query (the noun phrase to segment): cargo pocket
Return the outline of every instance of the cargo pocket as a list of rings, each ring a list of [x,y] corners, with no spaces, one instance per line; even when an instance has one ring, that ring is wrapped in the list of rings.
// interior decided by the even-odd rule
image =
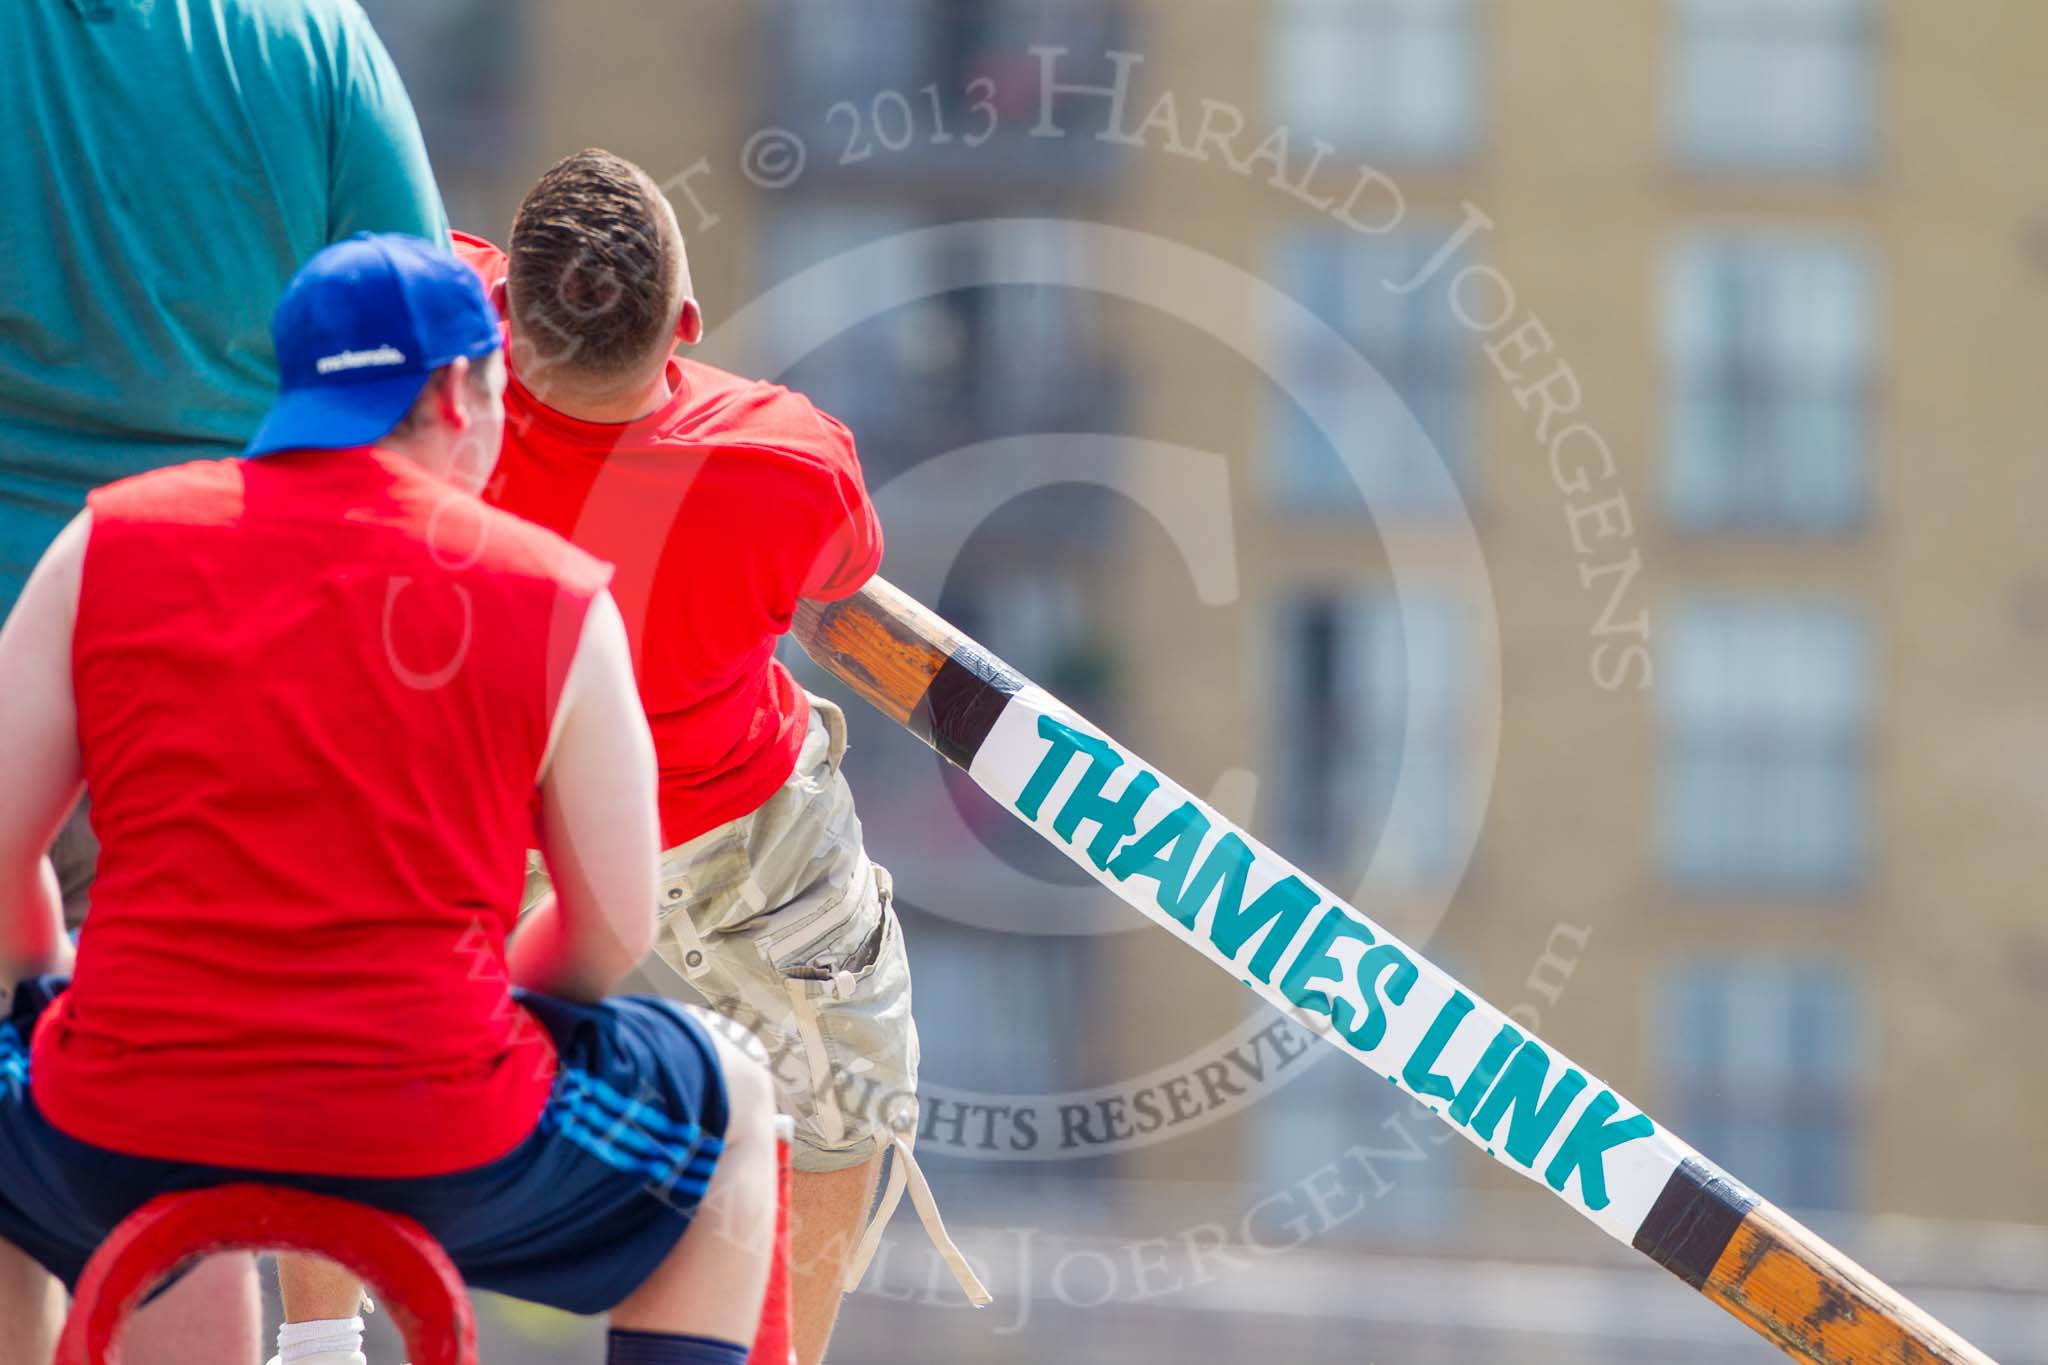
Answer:
[[[878,1149],[887,1139],[876,1131],[885,1125],[878,1114],[847,1115],[841,1100],[842,1084],[862,1072],[880,1070],[888,1081],[888,1052],[896,1043],[876,1007],[886,1011],[891,1001],[874,999],[879,971],[902,955],[900,926],[893,912],[887,871],[870,865],[874,891],[853,898],[853,912],[824,934],[817,934],[777,961],[810,1084],[817,1135],[826,1149],[844,1149],[870,1142]]]

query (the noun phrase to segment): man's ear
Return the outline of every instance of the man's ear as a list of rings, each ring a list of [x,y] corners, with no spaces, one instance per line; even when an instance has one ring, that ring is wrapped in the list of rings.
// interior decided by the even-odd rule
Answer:
[[[682,344],[693,345],[701,340],[703,333],[703,321],[701,311],[695,298],[686,298],[680,312],[675,334],[677,340]]]
[[[509,293],[506,279],[501,277],[489,289],[489,299],[502,321],[509,321]]]
[[[440,386],[436,396],[436,406],[442,420],[452,429],[458,431],[466,430],[474,420],[466,400],[471,362],[467,357],[457,357],[439,371],[430,382]]]

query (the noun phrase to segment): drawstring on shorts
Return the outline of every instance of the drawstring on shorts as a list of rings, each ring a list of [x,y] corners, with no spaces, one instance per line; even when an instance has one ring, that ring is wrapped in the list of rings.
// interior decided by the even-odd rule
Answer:
[[[859,1286],[879,1248],[882,1235],[907,1188],[921,1224],[972,1305],[978,1308],[992,1303],[992,1297],[945,1228],[932,1191],[913,1154],[911,1142],[899,1132],[891,1135],[888,1179],[879,1204],[850,1261],[843,1289],[849,1293]]]

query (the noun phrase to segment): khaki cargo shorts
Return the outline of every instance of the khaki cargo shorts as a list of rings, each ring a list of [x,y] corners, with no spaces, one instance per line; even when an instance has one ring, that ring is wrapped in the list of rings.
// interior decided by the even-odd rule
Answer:
[[[844,715],[832,702],[812,697],[810,725],[789,781],[755,811],[666,851],[662,858],[661,928],[655,953],[721,1015],[733,1021],[765,1049],[784,1110],[798,1123],[793,1165],[804,1171],[832,1171],[865,1163],[889,1145],[892,1136],[914,1137],[917,1119],[916,1083],[919,1055],[907,959],[888,872],[867,858],[851,792],[839,768],[847,745]],[[655,970],[641,975],[664,994],[679,994],[673,977]],[[530,864],[528,903],[548,885],[536,857]]]

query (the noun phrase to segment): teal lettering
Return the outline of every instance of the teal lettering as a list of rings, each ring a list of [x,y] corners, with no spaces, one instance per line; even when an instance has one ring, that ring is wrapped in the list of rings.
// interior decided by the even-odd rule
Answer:
[[[1473,1071],[1461,1086],[1447,1112],[1449,1119],[1459,1123],[1466,1122],[1505,1064],[1523,1040],[1522,1034],[1511,1025],[1504,1024],[1488,1046]]]
[[[1098,831],[1088,847],[1088,855],[1098,868],[1106,868],[1118,844],[1133,836],[1139,811],[1159,785],[1159,777],[1141,768],[1133,772],[1119,796],[1113,799],[1104,796],[1105,781],[1121,764],[1121,759],[1110,762],[1093,761],[1063,805],[1053,824],[1054,832],[1071,844],[1082,822],[1097,823]]]
[[[1140,876],[1157,881],[1156,903],[1164,911],[1175,912],[1201,843],[1210,829],[1208,820],[1193,802],[1185,802],[1119,851],[1106,870],[1121,881]]]
[[[1338,907],[1332,906],[1317,923],[1294,960],[1281,985],[1282,993],[1295,1005],[1332,1017],[1340,1032],[1356,1046],[1364,1046],[1352,1035],[1353,1015],[1349,1002],[1309,988],[1309,982],[1316,977],[1336,977],[1342,973],[1342,963],[1327,950],[1341,937],[1369,945],[1374,942],[1373,934]]]
[[[1092,764],[1115,766],[1122,761],[1108,742],[1068,726],[1047,715],[1040,715],[1036,728],[1041,738],[1049,741],[1050,747],[1016,801],[1017,810],[1028,820],[1037,821],[1044,800],[1077,754],[1087,754]]]
[[[1550,1188],[1562,1194],[1573,1171],[1578,1172],[1582,1200],[1589,1211],[1605,1209],[1609,1202],[1604,1177],[1603,1153],[1618,1145],[1654,1133],[1654,1125],[1647,1115],[1640,1113],[1614,1124],[1606,1121],[1619,1109],[1619,1101],[1611,1091],[1602,1091],[1586,1108],[1544,1174]]]
[[[1248,908],[1242,905],[1253,855],[1240,836],[1228,832],[1217,841],[1192,878],[1178,904],[1170,911],[1178,921],[1192,929],[1212,892],[1217,898],[1209,933],[1212,943],[1233,963],[1246,942],[1262,928],[1271,925],[1250,965],[1251,972],[1260,982],[1270,982],[1270,976],[1320,897],[1297,877],[1291,874],[1268,887]]]
[[[1419,1096],[1451,1099],[1455,1091],[1449,1078],[1433,1071],[1433,1067],[1463,1020],[1474,1009],[1474,1001],[1462,991],[1456,991],[1444,1005],[1405,1066],[1402,1075],[1407,1086]]]
[[[1339,973],[1342,963],[1327,950],[1341,936],[1370,945],[1375,941],[1369,928],[1351,918],[1346,911],[1333,905],[1312,931],[1282,983],[1283,992],[1295,1005],[1329,1015],[1344,1038],[1363,1053],[1373,1051],[1385,1038],[1387,1019],[1378,991],[1382,978],[1393,972],[1388,991],[1395,1004],[1405,1000],[1419,973],[1402,950],[1386,944],[1361,954],[1353,976],[1367,1010],[1361,1019],[1348,999],[1309,989],[1310,980]]]
[[[1533,1039],[1523,1044],[1486,1098],[1470,1127],[1481,1139],[1490,1141],[1501,1118],[1512,1110],[1513,1115],[1504,1147],[1510,1157],[1530,1169],[1577,1095],[1587,1085],[1584,1075],[1569,1067],[1545,1098],[1541,1090],[1549,1075],[1551,1058]]]
[[[1350,1040],[1362,1050],[1369,1051],[1377,1047],[1384,1039],[1387,1024],[1386,1006],[1382,1004],[1382,993],[1389,1004],[1404,1003],[1420,974],[1414,962],[1399,948],[1389,944],[1377,947],[1362,956],[1357,967],[1356,978],[1367,1007],[1367,1016]]]

